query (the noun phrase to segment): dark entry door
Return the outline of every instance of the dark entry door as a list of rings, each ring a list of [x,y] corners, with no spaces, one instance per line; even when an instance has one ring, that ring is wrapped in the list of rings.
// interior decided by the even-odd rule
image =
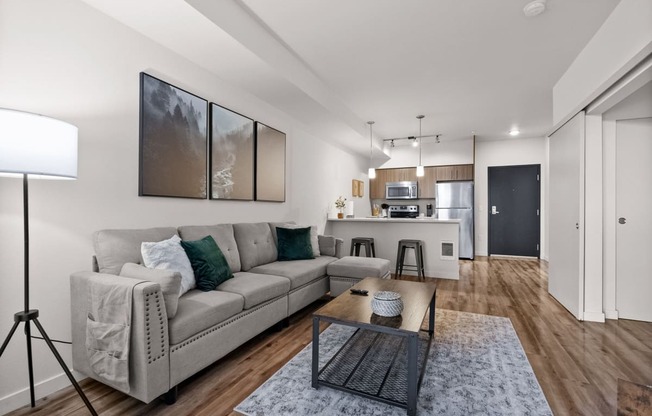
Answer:
[[[489,254],[540,257],[540,165],[522,165],[518,166],[488,167],[489,216],[488,227],[489,235],[488,248]]]

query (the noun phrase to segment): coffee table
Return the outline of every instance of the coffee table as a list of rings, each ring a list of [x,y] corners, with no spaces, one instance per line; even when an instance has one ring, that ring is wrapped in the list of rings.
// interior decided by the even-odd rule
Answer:
[[[369,296],[354,295],[346,291],[313,314],[312,385],[314,389],[323,386],[345,391],[404,408],[410,416],[416,415],[417,397],[434,332],[436,284],[366,277],[352,288],[368,290]],[[324,321],[358,328],[353,335],[330,360],[323,368],[319,369],[319,321]],[[372,314],[371,303],[374,293],[380,291],[392,291],[400,293],[405,308],[399,317],[387,318]],[[429,309],[428,331],[422,331],[421,327]]]

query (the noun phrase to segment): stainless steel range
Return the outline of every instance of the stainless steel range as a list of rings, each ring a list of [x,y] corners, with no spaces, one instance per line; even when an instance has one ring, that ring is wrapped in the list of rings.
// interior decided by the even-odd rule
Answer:
[[[389,218],[417,218],[419,215],[419,205],[390,205],[389,208]]]

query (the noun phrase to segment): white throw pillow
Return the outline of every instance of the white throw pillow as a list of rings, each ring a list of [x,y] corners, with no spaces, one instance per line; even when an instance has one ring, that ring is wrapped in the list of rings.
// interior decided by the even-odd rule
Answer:
[[[196,287],[195,276],[189,260],[185,252],[180,243],[181,240],[179,236],[175,235],[169,239],[158,242],[143,242],[141,245],[141,252],[143,259],[144,265],[149,268],[169,270],[175,271],[180,273],[182,278],[179,296]]]
[[[125,263],[121,269],[120,276],[144,280],[160,284],[164,300],[167,318],[172,319],[176,315],[178,307],[178,301],[181,284],[181,275],[179,272],[170,270],[148,268],[134,263]]]

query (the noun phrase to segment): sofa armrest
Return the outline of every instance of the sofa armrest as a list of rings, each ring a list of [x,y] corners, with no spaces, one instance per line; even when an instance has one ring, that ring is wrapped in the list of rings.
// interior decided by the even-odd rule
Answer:
[[[320,252],[324,255],[338,257],[340,259],[343,240],[330,235],[318,235],[318,240]]]
[[[130,391],[126,393],[146,403],[151,401],[170,390],[169,379],[169,356],[168,323],[165,311],[163,295],[159,283],[142,281],[133,288],[132,301],[131,332],[129,360],[129,371]],[[92,276],[101,277],[118,281],[122,279],[135,280],[130,278],[93,272],[80,272],[70,275],[71,290],[71,320],[73,369],[101,382],[103,381],[92,371],[86,352],[86,322],[90,304],[89,281]]]

